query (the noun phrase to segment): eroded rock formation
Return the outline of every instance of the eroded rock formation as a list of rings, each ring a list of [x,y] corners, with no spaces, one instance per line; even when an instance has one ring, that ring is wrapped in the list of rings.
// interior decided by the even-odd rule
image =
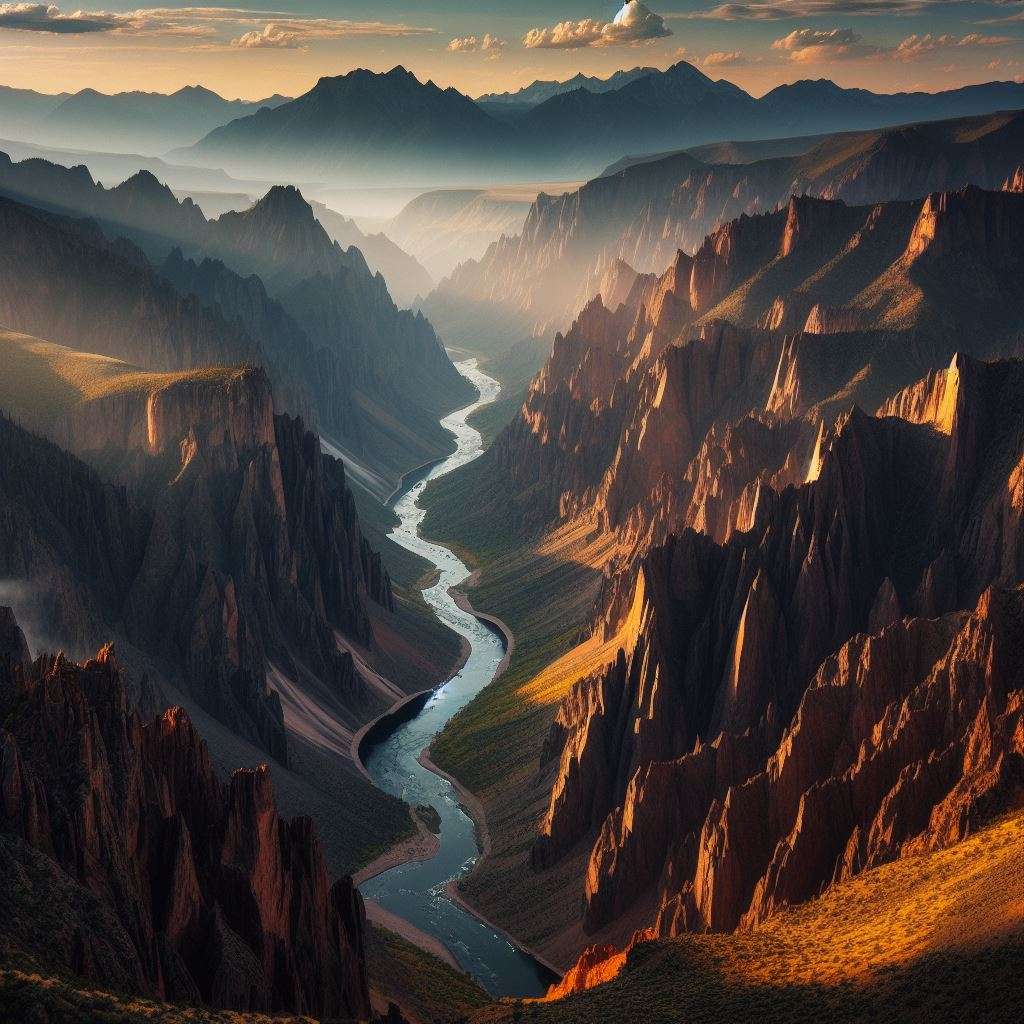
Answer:
[[[870,411],[927,371],[945,365],[957,349],[982,357],[1019,352],[1024,278],[1024,202],[1017,193],[970,189],[861,208],[822,198],[793,197],[782,210],[729,222],[706,239],[693,258],[680,251],[661,278],[639,275],[614,310],[598,298],[587,303],[566,336],[556,335],[551,357],[532,383],[520,413],[468,476],[480,481],[479,515],[489,516],[495,501],[512,510],[511,526],[526,535],[589,514],[633,556],[688,525],[723,539],[749,518],[761,481],[778,487],[806,478],[812,434],[857,402]],[[964,266],[970,266],[972,289],[960,288]],[[606,282],[613,289],[621,268]]]
[[[278,816],[268,768],[237,771],[227,787],[216,778],[204,745],[183,710],[174,707],[147,725],[130,709],[112,648],[106,647],[80,666],[63,656],[42,655],[29,666],[0,661],[0,701],[3,705],[0,826],[4,887],[23,885],[20,901],[50,903],[46,915],[61,912],[61,932],[49,933],[46,922],[16,915],[1,927],[9,947],[37,956],[46,964],[147,995],[240,1010],[285,1011],[320,1016],[369,1017],[363,946],[364,914],[360,897],[348,877],[330,884],[313,825],[308,819],[284,820]]]
[[[1013,588],[1024,572],[1019,464],[1024,457],[1024,364],[1012,361],[985,364],[958,355],[951,366],[897,395],[874,419],[856,410],[819,436],[812,482],[777,492],[764,485],[750,530],[719,544],[690,530],[653,549],[640,565],[642,608],[628,610],[641,624],[609,669],[579,683],[563,704],[545,752],[546,763],[557,764],[550,803],[534,853],[535,867],[547,868],[580,842],[593,842],[586,880],[586,928],[599,929],[621,917],[642,895],[656,897],[660,932],[752,925],[785,904],[807,900],[833,881],[913,850],[954,841],[988,816],[1022,802],[1024,684],[1013,654],[1024,608],[1024,595]],[[612,636],[627,609],[628,573],[606,587],[597,629]]]
[[[591,181],[578,190],[558,197],[539,195],[520,234],[496,241],[479,261],[468,261],[443,282],[427,306],[443,329],[449,307],[487,299],[516,312],[539,334],[564,329],[581,306],[598,291],[602,276],[619,258],[640,272],[660,271],[679,249],[696,253],[706,237],[731,220],[784,207],[794,194],[861,205],[917,198],[938,190],[956,189],[967,183],[992,190],[1012,181],[1024,155],[1020,115],[995,114],[972,119],[970,140],[963,137],[964,120],[894,128],[826,138],[804,153],[765,160],[706,163],[689,151],[633,163]]]
[[[363,537],[341,463],[321,453],[319,439],[294,418],[275,414],[269,379],[258,369],[150,377],[150,386],[123,390],[78,406],[54,430],[76,452],[128,486],[112,488],[76,460],[9,423],[2,424],[6,457],[0,471],[0,500],[10,541],[0,571],[31,586],[43,631],[80,651],[105,633],[127,637],[224,724],[259,743],[278,760],[288,760],[280,702],[266,681],[271,666],[293,679],[309,671],[326,686],[342,716],[360,717],[376,706],[350,655],[338,649],[337,632],[366,647],[374,643],[366,602],[393,610],[390,582],[378,556]]]

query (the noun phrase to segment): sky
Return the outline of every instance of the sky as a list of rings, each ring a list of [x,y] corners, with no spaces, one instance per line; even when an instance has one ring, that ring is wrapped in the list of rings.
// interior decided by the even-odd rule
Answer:
[[[359,66],[382,72],[401,64],[421,78],[474,95],[516,89],[537,79],[567,79],[579,72],[606,77],[616,70],[644,65],[665,68],[683,59],[715,79],[725,78],[758,96],[778,84],[809,78],[831,78],[839,84],[887,92],[914,89],[933,91],[990,80],[1024,80],[1024,0],[737,0],[614,0],[422,0],[219,0],[218,6],[195,6],[181,2],[142,8],[122,0],[100,0],[92,6],[0,1],[0,84],[53,93],[91,87],[107,92],[137,89],[165,92],[198,83],[231,98],[303,93],[322,76],[340,75]]]

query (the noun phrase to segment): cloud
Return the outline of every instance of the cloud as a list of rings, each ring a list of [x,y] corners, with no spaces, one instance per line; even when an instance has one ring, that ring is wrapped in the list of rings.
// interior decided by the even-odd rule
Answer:
[[[77,11],[65,14],[55,5],[24,3],[0,3],[0,29],[71,35],[102,33],[154,37],[168,36],[219,37],[227,48],[295,48],[315,39],[331,39],[352,36],[378,36],[393,37],[428,34],[435,30],[401,23],[322,18],[304,18],[285,13],[244,8],[206,7],[165,7],[143,8],[123,13]]]
[[[239,37],[231,40],[230,45],[235,48],[246,49],[271,48],[284,49],[296,49],[304,47],[303,40],[298,33],[287,31],[272,23],[266,25],[262,32],[254,30],[245,33]]]
[[[812,64],[838,60],[876,60],[882,58],[892,58],[905,62],[925,59],[934,54],[943,54],[948,57],[957,52],[1003,46],[1017,41],[1011,37],[988,35],[975,32],[959,37],[954,35],[914,34],[906,37],[897,46],[882,46],[865,43],[860,35],[849,28],[824,30],[800,28],[772,42],[772,48],[788,53],[791,60],[797,63]]]
[[[716,51],[707,54],[701,62],[702,66],[707,68],[720,67],[731,67],[747,65],[750,61],[741,51]]]
[[[894,55],[902,60],[915,60],[937,52],[947,52],[955,50],[988,48],[1002,46],[1015,42],[1014,38],[1003,36],[987,36],[980,33],[970,33],[960,38],[947,34],[939,36],[929,33],[922,35],[911,35],[902,40],[895,49]]]
[[[762,21],[847,15],[856,16],[875,16],[916,13],[960,2],[958,0],[765,0],[765,2],[745,3],[725,3],[706,9],[668,16],[674,18],[687,18],[730,21],[749,20]]]
[[[523,44],[528,48],[553,49],[572,49],[637,44],[647,42],[672,35],[662,16],[653,12],[638,0],[628,0],[610,23],[591,19],[576,21],[565,21],[551,27],[530,29],[523,38]]]
[[[65,15],[54,5],[23,3],[2,3],[0,7],[0,29],[41,32],[55,34],[86,34],[111,31],[123,24],[122,17],[101,12],[91,13],[80,11]]]
[[[826,61],[856,59],[877,56],[881,48],[864,44],[861,36],[851,29],[836,28],[827,30],[801,28],[790,32],[787,36],[774,40],[771,48],[789,53],[790,59],[798,63],[818,63]]]
[[[499,38],[487,32],[485,35],[479,38],[475,36],[458,37],[451,40],[446,48],[451,52],[485,52],[493,56],[498,56],[507,44],[505,40]]]

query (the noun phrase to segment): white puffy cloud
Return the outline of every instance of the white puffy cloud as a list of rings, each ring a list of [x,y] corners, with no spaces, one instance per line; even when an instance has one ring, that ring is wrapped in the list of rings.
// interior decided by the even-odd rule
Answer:
[[[802,28],[793,31],[784,37],[775,40],[772,44],[773,49],[787,52],[793,61],[799,63],[818,63],[828,61],[855,59],[876,56],[881,52],[878,47],[864,44],[861,36],[849,28],[842,29],[837,28],[825,30]]]
[[[705,68],[743,66],[750,62],[742,51],[716,51],[706,54],[701,63]]]
[[[800,28],[771,43],[773,48],[788,53],[791,60],[798,63],[813,64],[839,60],[876,60],[882,58],[891,58],[906,62],[924,59],[935,54],[949,55],[960,52],[1001,46],[1015,42],[1011,37],[989,35],[973,32],[960,37],[953,35],[916,34],[908,36],[895,46],[882,46],[865,43],[860,35],[851,29],[832,29],[826,30]]]
[[[506,41],[490,33],[486,33],[482,37],[472,36],[458,37],[451,40],[446,48],[451,52],[486,52],[493,56],[499,55],[506,45]]]
[[[564,21],[551,27],[530,29],[522,40],[526,48],[554,49],[572,49],[641,43],[665,37],[672,34],[661,15],[654,13],[639,0],[628,0],[610,23],[587,18],[579,21]]]
[[[288,31],[272,23],[268,23],[262,31],[252,30],[232,40],[230,46],[243,49],[271,48],[284,49],[293,49],[302,48],[304,44],[301,36],[295,32]]]

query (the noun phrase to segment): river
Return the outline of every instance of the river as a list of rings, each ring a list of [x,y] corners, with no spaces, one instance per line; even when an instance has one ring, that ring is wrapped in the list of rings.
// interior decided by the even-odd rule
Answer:
[[[441,941],[461,965],[493,996],[538,996],[556,977],[546,968],[451,900],[446,893],[445,884],[469,870],[480,853],[473,820],[463,811],[451,783],[419,764],[418,757],[452,716],[492,681],[505,653],[504,639],[474,616],[458,608],[448,589],[465,581],[470,571],[449,549],[421,538],[419,529],[426,512],[417,505],[426,483],[478,458],[483,450],[481,435],[465,421],[473,411],[496,400],[501,386],[477,368],[475,359],[456,364],[461,373],[481,391],[478,402],[443,419],[441,424],[455,435],[458,449],[397,498],[394,509],[401,523],[390,534],[392,540],[436,565],[439,573],[437,584],[423,591],[424,598],[446,625],[468,640],[471,649],[463,669],[435,693],[374,728],[363,743],[360,756],[376,785],[413,805],[432,805],[440,816],[440,850],[431,860],[401,864],[361,884],[362,894]]]

